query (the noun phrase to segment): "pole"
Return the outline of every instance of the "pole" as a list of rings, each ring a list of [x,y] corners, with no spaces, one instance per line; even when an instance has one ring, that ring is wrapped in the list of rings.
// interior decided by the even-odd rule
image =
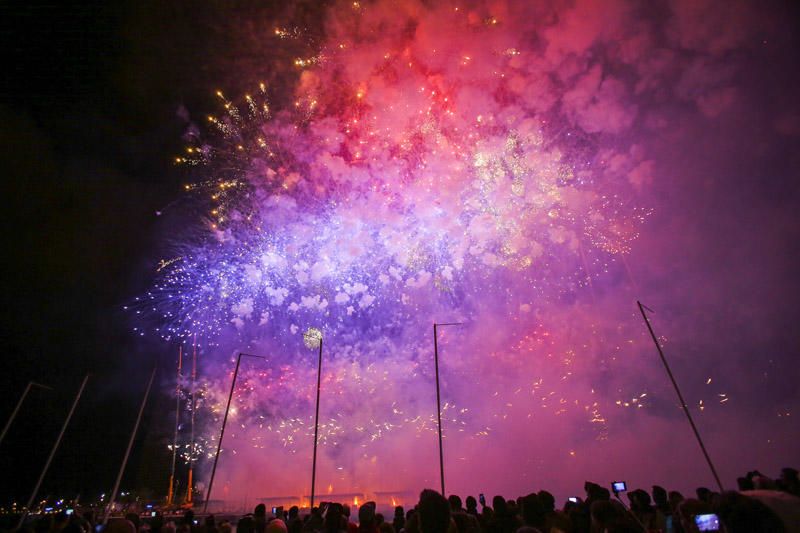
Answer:
[[[103,521],[103,525],[106,525],[110,514],[113,507],[122,477],[129,458],[129,457],[140,423],[151,389],[152,384],[158,367],[154,366],[149,380],[146,389],[129,441],[127,448],[116,479],[106,510]]]
[[[436,388],[437,410],[438,435],[439,447],[440,476],[441,482],[441,495],[446,498],[445,489],[445,483],[443,455],[443,438],[442,434],[441,409],[440,391],[439,368],[438,345],[438,341],[437,326],[444,326],[461,325],[461,323],[434,323],[434,352]]]
[[[444,475],[443,448],[441,414],[440,388],[439,375],[438,352],[438,345],[437,324],[434,322],[434,344],[435,366],[436,391],[437,409],[437,422],[438,432],[439,454],[440,469],[441,491],[442,496],[446,498]]]
[[[54,456],[59,446],[68,425],[73,415],[77,405],[85,388],[89,375],[87,374],[84,378],[70,409],[58,436],[44,466],[26,506],[25,506],[16,529],[21,529],[47,472]]]
[[[679,399],[682,408],[687,418],[708,465],[712,473],[721,492],[725,491],[723,486],[704,444],[677,383],[673,375],[646,313],[645,308],[641,302],[637,301],[638,306],[644,320],[664,366]]]
[[[167,501],[167,505],[173,505],[175,475],[177,451],[177,444],[179,428],[180,414],[180,389],[181,381],[182,359],[182,345],[179,345],[179,356],[177,365],[176,388],[176,412],[174,434],[172,453],[171,472],[169,482]]]
[[[318,437],[319,415],[320,395],[321,387],[321,374],[323,345],[323,340],[321,336],[319,340],[318,377],[316,395],[315,424],[313,452],[312,471],[310,509],[313,510],[315,494],[315,486],[316,469],[317,453]]]
[[[204,505],[204,513],[206,513],[211,494],[222,443],[226,426],[236,380],[243,354],[239,352],[234,372],[226,408],[223,419],[223,422],[213,465],[210,479]]]
[[[194,335],[193,347],[191,381],[191,407],[190,430],[190,443],[189,466],[187,485],[186,503],[192,504],[193,496],[193,469],[195,458],[195,433],[194,429],[196,405],[196,367],[197,355],[196,334]]]
[[[27,395],[32,387],[35,386],[46,389],[52,390],[51,387],[45,386],[32,381],[29,381],[24,391],[14,409],[12,413],[0,434],[0,444],[4,440],[5,436],[17,415]]]

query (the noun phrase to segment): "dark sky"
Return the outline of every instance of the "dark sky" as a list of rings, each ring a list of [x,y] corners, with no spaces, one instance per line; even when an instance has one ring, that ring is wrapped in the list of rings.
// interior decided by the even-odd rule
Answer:
[[[29,379],[55,387],[55,392],[33,391],[0,450],[2,477],[0,500],[26,499],[84,373],[92,374],[82,401],[40,494],[79,492],[89,497],[110,489],[135,416],[136,406],[159,348],[131,339],[128,320],[120,307],[145,286],[157,234],[155,211],[176,197],[181,178],[169,161],[180,146],[183,125],[176,117],[177,106],[208,95],[209,74],[202,51],[211,41],[195,39],[214,16],[215,7],[189,17],[190,3],[102,2],[73,7],[54,2],[9,2],[0,7],[0,36],[4,70],[0,87],[0,140],[2,154],[4,239],[2,329],[3,417],[9,412]],[[141,442],[132,461],[128,480],[143,474],[142,484],[160,489],[166,480],[146,478],[147,469],[138,469]],[[154,442],[163,435],[147,429],[140,440]]]
[[[34,390],[0,449],[0,502],[26,500],[84,373],[93,376],[40,494],[79,492],[88,499],[111,488],[148,374],[156,360],[172,361],[161,343],[133,338],[122,305],[146,288],[163,237],[171,230],[153,214],[178,197],[184,177],[170,162],[182,145],[183,123],[177,112],[180,107],[204,111],[214,103],[210,96],[223,79],[226,91],[235,92],[255,80],[271,80],[292,57],[292,51],[254,33],[247,22],[277,18],[312,27],[317,23],[314,2],[295,2],[293,7],[272,7],[269,2],[207,2],[201,10],[195,2],[105,2],[73,8],[56,2],[4,2],[0,8],[0,165],[3,193],[2,325],[0,331],[0,416],[4,421],[29,379],[53,386],[54,392]],[[709,184],[710,211],[725,214],[707,222],[719,225],[720,239],[712,259],[698,246],[690,251],[691,258],[709,267],[686,269],[687,278],[711,271],[722,261],[742,259],[734,250],[739,244],[751,253],[762,232],[776,231],[763,237],[772,255],[769,270],[787,285],[746,292],[746,304],[758,306],[759,298],[769,299],[766,317],[785,327],[781,336],[764,339],[792,376],[797,376],[797,283],[790,281],[798,264],[797,185],[797,133],[781,138],[784,145],[758,148],[779,157],[763,166],[763,159],[753,160],[753,179],[740,179],[722,196]],[[156,422],[158,414],[170,408],[170,399],[158,394],[149,407],[125,482],[164,492],[167,460],[164,445],[170,426]],[[763,56],[777,64],[760,72],[769,83],[762,89],[749,85],[746,90],[774,94],[773,102],[789,102],[798,82],[796,25],[782,31],[784,50],[771,50]],[[701,146],[695,143],[667,143],[676,160],[702,161]],[[653,223],[662,232],[691,231],[686,220],[676,223],[657,216]],[[790,405],[797,397],[785,379],[775,389]],[[711,154],[708,166],[714,172],[726,167],[719,154]],[[738,209],[746,216],[759,216],[748,224],[731,223]],[[741,238],[728,230],[744,227],[752,233]],[[676,257],[667,245],[657,260]],[[781,13],[797,15],[797,9],[779,5]],[[171,377],[171,369],[158,374],[163,384]],[[735,143],[724,148],[735,152],[741,144]],[[669,277],[662,284],[681,283]],[[704,135],[720,133],[708,127]],[[725,327],[711,329],[729,334]],[[754,368],[743,364],[744,374]]]

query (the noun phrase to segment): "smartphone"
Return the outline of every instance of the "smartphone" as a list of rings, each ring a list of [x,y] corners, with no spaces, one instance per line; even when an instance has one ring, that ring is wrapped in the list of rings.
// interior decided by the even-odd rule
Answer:
[[[152,517],[156,517],[157,513],[156,511],[152,511],[150,516]]]
[[[578,503],[578,498],[576,497],[570,497],[569,496],[568,501],[575,503]]]
[[[622,481],[616,481],[612,483],[612,489],[615,494],[618,493],[627,491],[626,482]]]
[[[96,533],[101,533],[101,532],[103,529],[103,525],[101,524],[97,524],[94,529]]]
[[[69,516],[73,514],[74,513],[74,509],[66,509],[66,515]]]
[[[272,507],[272,511],[271,511],[273,515],[276,515],[277,513],[278,508],[276,507]]]
[[[701,514],[694,516],[694,521],[699,531],[717,532],[720,530],[719,519],[716,514]]]
[[[199,520],[198,519],[194,519],[193,522],[194,525],[198,525],[199,524]]]
[[[485,497],[483,493],[480,493],[479,496],[479,501],[482,506],[484,506],[486,505],[486,501]]]

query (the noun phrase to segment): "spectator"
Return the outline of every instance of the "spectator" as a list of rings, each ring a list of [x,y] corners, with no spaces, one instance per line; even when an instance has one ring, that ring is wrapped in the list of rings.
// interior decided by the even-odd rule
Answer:
[[[252,514],[247,514],[240,519],[237,523],[236,530],[237,533],[254,533],[254,522]]]
[[[534,528],[539,531],[547,531],[545,528],[545,509],[536,493],[532,493],[522,498],[522,520],[525,527]]]
[[[419,501],[415,515],[418,521],[419,529],[420,533],[447,533],[450,528],[451,521],[450,512],[450,504],[442,495],[435,491],[430,489],[426,489],[421,492]]]
[[[450,509],[451,517],[459,533],[479,533],[480,529],[477,518],[473,515],[466,512],[462,507],[462,502],[460,497],[456,495],[450,495],[448,498]]]
[[[299,508],[296,506],[291,506],[288,512],[287,525],[288,533],[301,533],[303,525],[302,521],[299,516]]]
[[[346,533],[346,519],[344,516],[342,506],[337,503],[332,503],[328,505],[325,515],[324,522],[324,533]]]
[[[395,531],[395,533],[401,533],[405,526],[405,515],[404,510],[402,506],[396,506],[394,510],[394,516],[392,524]]]
[[[375,514],[376,508],[375,502],[369,501],[363,504],[359,509],[359,516],[358,533],[378,533]]]
[[[565,532],[571,531],[572,525],[568,515],[556,510],[555,499],[553,495],[547,491],[541,490],[537,495],[544,512],[545,531],[553,531],[555,530]]]
[[[352,522],[351,517],[351,509],[349,505],[343,504],[342,508],[343,510],[343,515],[346,522],[346,529],[348,533],[357,533],[358,527],[356,524]]]
[[[725,527],[727,533],[781,533],[787,530],[782,521],[767,505],[757,500],[736,492],[731,491],[721,495],[715,510]]]
[[[267,522],[266,517],[266,508],[265,504],[261,503],[255,506],[253,514],[253,528],[255,533],[264,533],[266,529]]]
[[[476,517],[478,517],[479,514],[477,510],[477,503],[476,499],[472,496],[467,496],[466,501],[466,512]]]

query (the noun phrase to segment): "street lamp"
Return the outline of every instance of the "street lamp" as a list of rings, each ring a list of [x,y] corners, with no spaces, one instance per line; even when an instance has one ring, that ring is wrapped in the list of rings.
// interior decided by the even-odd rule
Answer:
[[[18,412],[26,397],[28,393],[32,387],[37,387],[48,390],[52,390],[52,388],[48,386],[44,385],[31,381],[29,381],[12,413],[0,434],[0,444],[3,440],[5,438],[6,434],[18,413]]]
[[[208,503],[209,503],[219,457],[231,403],[236,381],[242,357],[251,357],[267,361],[267,357],[243,353],[240,352],[238,355],[230,390],[224,415],[220,435],[213,465],[207,493],[205,499],[203,512],[207,514]]]
[[[318,376],[316,394],[315,421],[312,468],[311,492],[310,501],[310,509],[313,509],[315,493],[316,462],[317,456],[319,418],[320,393],[321,387],[321,375],[323,344],[323,336],[321,330],[311,327],[304,333],[303,338],[305,346],[310,349],[318,348]]]
[[[715,468],[707,451],[681,392],[668,364],[662,349],[658,341],[645,310],[653,311],[642,304],[641,302],[637,301],[639,309],[658,352],[661,360],[676,392],[682,408],[689,422],[707,463],[718,486],[721,492],[725,492],[723,486]]]
[[[463,324],[461,323],[434,323],[433,327],[434,337],[435,370],[436,388],[437,412],[438,431],[439,453],[441,488],[441,495],[446,498],[445,489],[445,480],[444,473],[443,452],[442,433],[441,412],[440,389],[439,374],[438,351],[438,335],[437,328],[440,326],[455,326]]]

